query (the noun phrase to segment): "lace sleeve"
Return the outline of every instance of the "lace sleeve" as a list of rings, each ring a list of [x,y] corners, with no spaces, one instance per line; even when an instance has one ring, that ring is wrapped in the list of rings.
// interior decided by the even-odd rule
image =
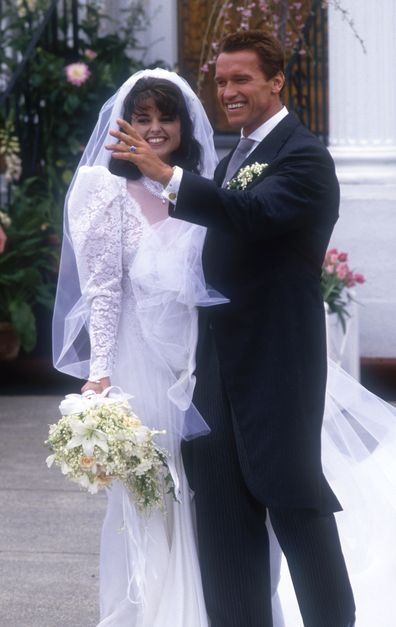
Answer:
[[[89,332],[91,347],[89,379],[93,380],[111,375],[116,347],[117,331],[121,305],[122,254],[121,247],[121,201],[120,184],[118,178],[111,175],[107,169],[101,166],[88,167],[84,166],[80,170],[69,200],[69,225],[75,253],[82,296],[86,301],[90,312],[89,323]]]

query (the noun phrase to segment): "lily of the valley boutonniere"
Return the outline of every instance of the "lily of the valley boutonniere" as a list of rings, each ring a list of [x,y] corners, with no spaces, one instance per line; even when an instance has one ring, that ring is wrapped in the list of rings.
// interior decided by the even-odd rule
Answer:
[[[226,185],[226,189],[244,190],[249,185],[268,167],[269,163],[260,163],[256,162],[252,164],[240,169],[237,175],[232,178]]]

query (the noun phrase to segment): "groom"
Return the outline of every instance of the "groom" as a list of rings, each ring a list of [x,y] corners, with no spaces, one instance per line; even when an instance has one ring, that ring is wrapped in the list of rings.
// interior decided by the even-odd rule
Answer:
[[[268,513],[277,537],[287,559],[305,627],[349,627],[354,624],[355,606],[332,512],[342,509],[322,474],[320,441],[326,382],[326,351],[324,310],[320,287],[321,265],[338,212],[339,190],[332,159],[324,146],[282,105],[281,94],[284,85],[283,52],[277,40],[260,30],[231,34],[220,45],[215,74],[219,101],[232,127],[241,129],[241,139],[235,151],[220,162],[212,182],[178,168],[174,170],[140,151],[139,166],[144,174],[161,182],[170,201],[170,216],[209,227],[202,257],[207,283],[230,299],[230,303],[201,311],[194,401],[212,430],[208,437],[199,438],[183,447],[186,470],[195,493],[200,557],[205,596],[212,627],[272,627],[268,540],[265,523]]]

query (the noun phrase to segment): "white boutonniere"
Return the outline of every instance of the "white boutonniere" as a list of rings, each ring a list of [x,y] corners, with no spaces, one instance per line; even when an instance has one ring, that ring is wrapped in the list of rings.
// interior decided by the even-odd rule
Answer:
[[[228,181],[225,187],[227,189],[243,190],[254,181],[257,177],[261,175],[264,170],[268,167],[269,163],[260,163],[256,162],[239,170],[238,174]]]

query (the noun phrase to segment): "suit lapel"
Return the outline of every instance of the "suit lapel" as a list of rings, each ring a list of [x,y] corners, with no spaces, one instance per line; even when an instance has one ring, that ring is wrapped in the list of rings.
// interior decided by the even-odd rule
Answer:
[[[257,146],[241,165],[240,169],[257,161],[270,164],[274,160],[284,144],[300,123],[297,117],[294,113],[288,113],[277,125]],[[236,147],[220,162],[216,170],[214,177],[215,182],[220,186],[223,181],[229,161]]]
[[[219,186],[221,186],[224,179],[228,164],[236,148],[237,144],[236,144],[229,154],[220,161],[215,171],[214,175],[214,179],[215,183]]]

